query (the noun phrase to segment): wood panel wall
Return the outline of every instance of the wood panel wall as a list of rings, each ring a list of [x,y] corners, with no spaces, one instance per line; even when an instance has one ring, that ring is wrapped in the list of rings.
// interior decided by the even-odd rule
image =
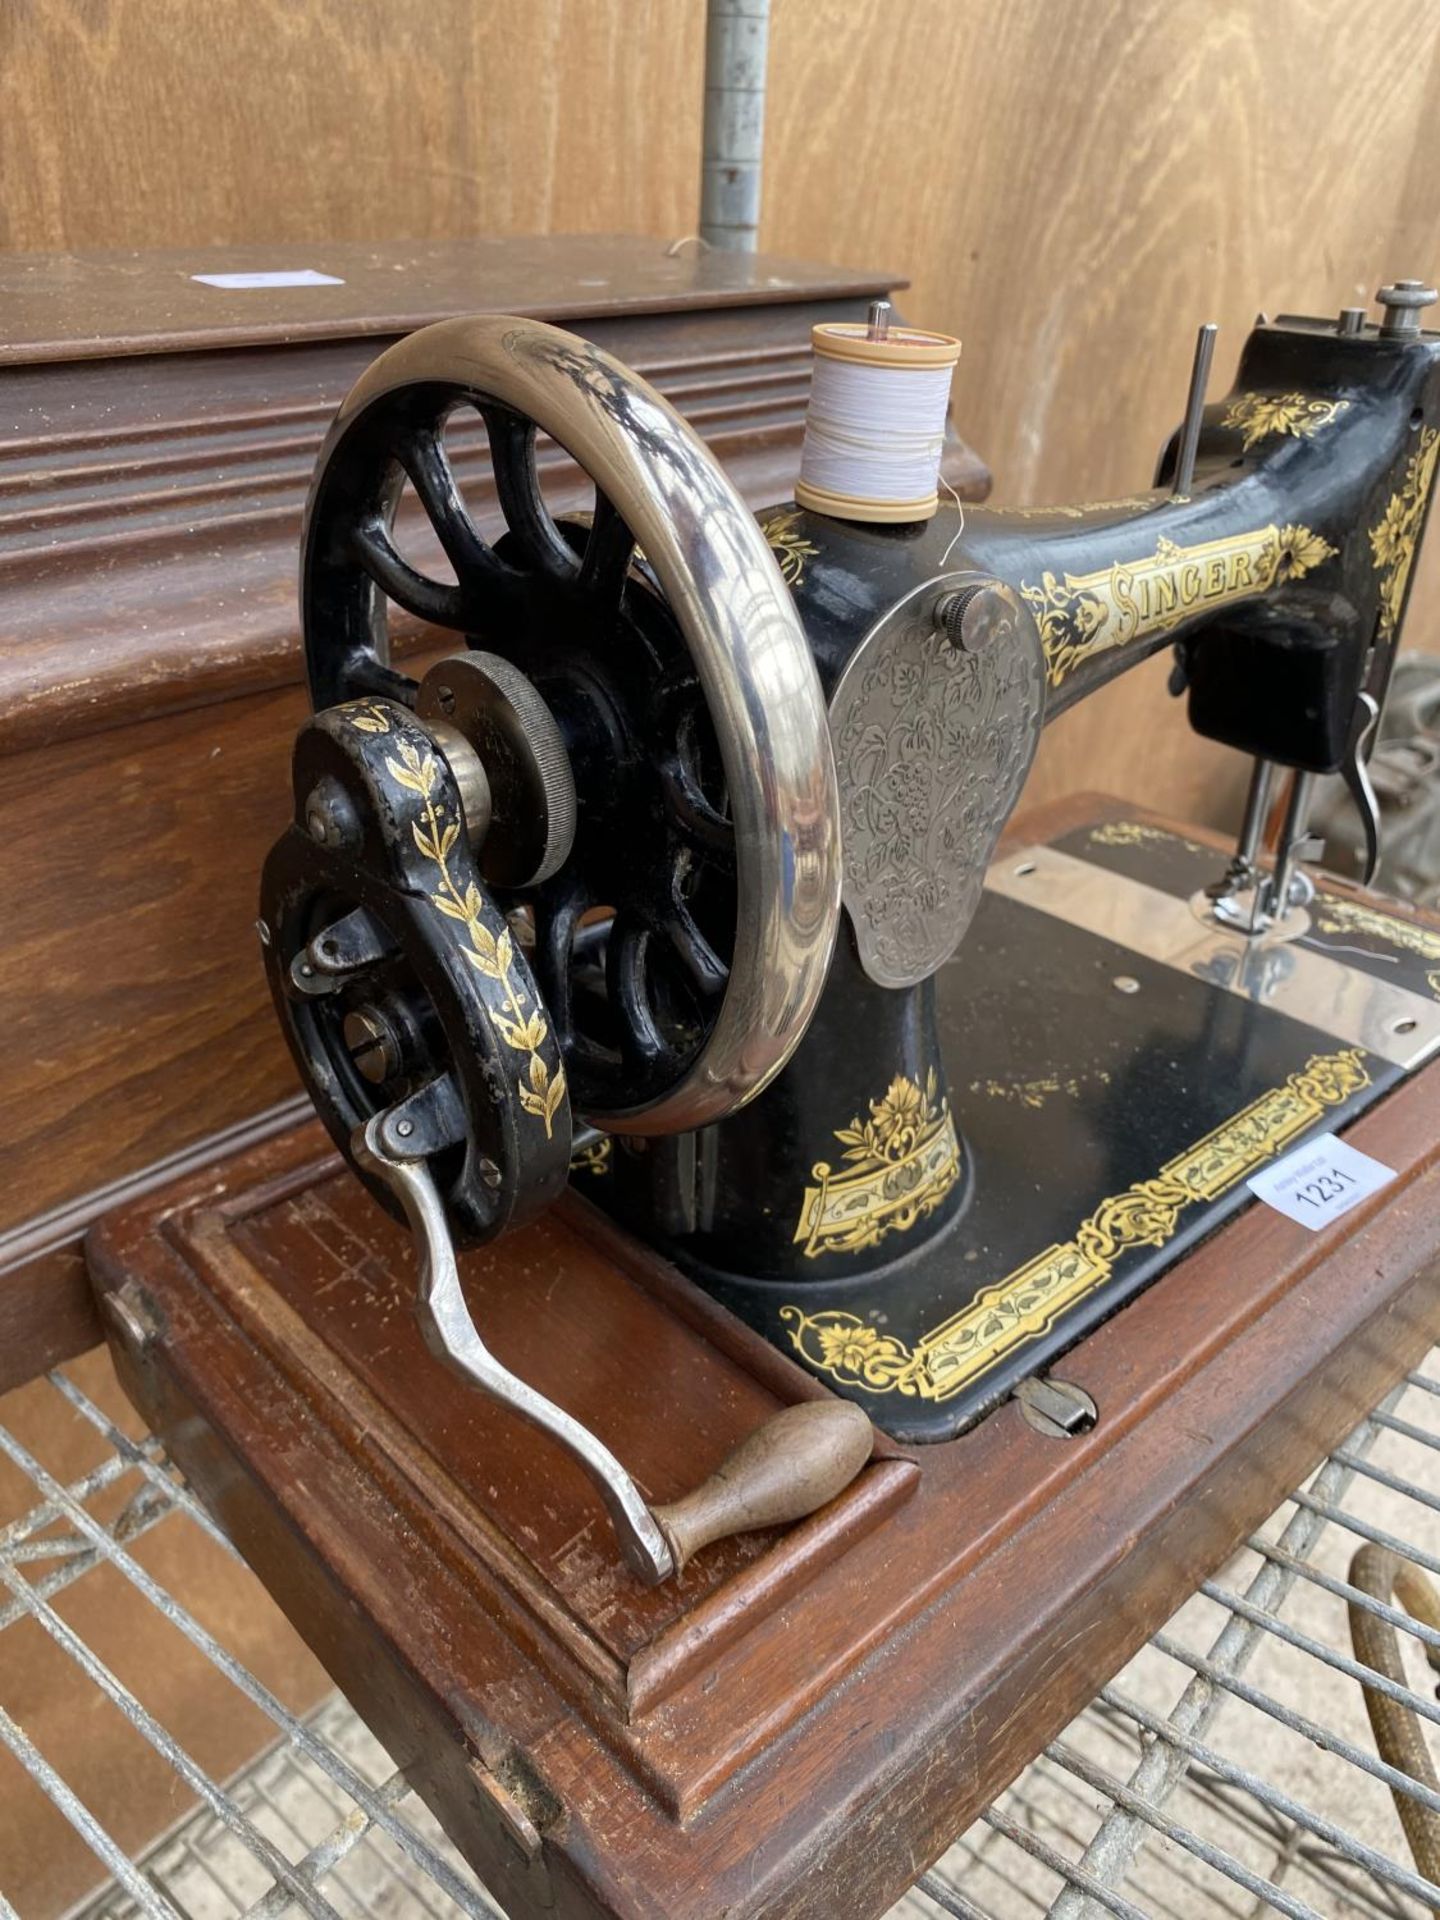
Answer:
[[[774,0],[763,245],[779,251],[911,273],[910,315],[965,336],[956,400],[960,426],[994,465],[1000,502],[1106,498],[1142,482],[1180,407],[1195,325],[1218,319],[1217,392],[1255,309],[1327,310],[1368,298],[1382,277],[1440,272],[1440,172],[1432,153],[1440,109],[1440,13],[1432,0],[1205,0]],[[696,223],[704,0],[124,0],[9,0],[1,11],[0,246],[29,249],[609,229],[679,236]],[[1095,783],[1198,817],[1222,818],[1241,778],[1230,758],[1193,740],[1164,694],[1161,660],[1067,718],[1047,741],[1033,782],[1037,799]],[[1423,569],[1411,639],[1440,635],[1440,556]]]
[[[473,233],[632,231],[675,235],[694,229],[702,100],[704,0],[5,0],[0,9],[0,180],[0,248],[39,250],[202,245],[244,241],[461,237]]]

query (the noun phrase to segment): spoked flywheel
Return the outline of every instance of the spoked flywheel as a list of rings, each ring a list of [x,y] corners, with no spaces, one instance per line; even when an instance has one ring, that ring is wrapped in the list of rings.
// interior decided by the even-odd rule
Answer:
[[[822,695],[804,635],[760,529],[706,449],[661,397],[598,348],[540,323],[483,318],[432,326],[384,353],[347,399],[322,452],[307,516],[301,586],[306,659],[316,714],[296,742],[294,822],[268,862],[261,906],[272,986],[296,1060],[334,1136],[389,1205],[394,1198],[354,1142],[375,1121],[389,1151],[429,1162],[456,1235],[483,1239],[551,1198],[566,1176],[571,1107],[610,1132],[667,1133],[715,1122],[767,1084],[799,1042],[824,982],[839,912],[838,806]],[[486,539],[466,506],[447,446],[447,426],[478,413],[488,437],[504,534]],[[536,434],[546,435],[594,481],[592,510],[557,519],[542,494]],[[390,662],[391,606],[460,638],[418,681]],[[402,550],[395,517],[407,480],[435,537],[434,562]]]

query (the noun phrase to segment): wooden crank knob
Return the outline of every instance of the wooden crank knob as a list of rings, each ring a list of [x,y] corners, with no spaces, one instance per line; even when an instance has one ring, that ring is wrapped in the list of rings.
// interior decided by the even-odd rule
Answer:
[[[784,1408],[740,1443],[709,1478],[679,1501],[650,1509],[673,1556],[677,1575],[701,1547],[732,1534],[779,1525],[808,1516],[844,1491],[870,1457],[874,1431],[867,1415],[855,1403],[838,1399],[802,1402]]]

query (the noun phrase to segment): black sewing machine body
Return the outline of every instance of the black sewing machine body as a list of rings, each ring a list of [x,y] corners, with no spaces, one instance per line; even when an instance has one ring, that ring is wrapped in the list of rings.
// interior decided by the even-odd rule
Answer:
[[[1338,1045],[1309,986],[1285,988],[1285,945],[1257,954],[1202,920],[1201,896],[1224,866],[1215,851],[1133,821],[1059,842],[1068,885],[1087,882],[1088,925],[1045,912],[1046,870],[1016,882],[1017,854],[997,889],[980,894],[997,827],[1009,816],[1043,723],[1161,647],[1175,643],[1196,731],[1288,768],[1335,772],[1354,748],[1358,694],[1383,695],[1436,454],[1436,347],[1337,334],[1329,323],[1284,320],[1251,336],[1231,395],[1208,410],[1189,497],[1171,498],[1172,439],[1152,493],[1091,507],[939,514],[922,526],[862,527],[785,506],[762,517],[801,610],[831,708],[842,790],[848,915],[824,998],[791,1065],[745,1109],[702,1133],[584,1156],[582,1188],[668,1252],[735,1311],[864,1404],[878,1424],[909,1439],[944,1438],[979,1416],[1249,1199],[1244,1182],[1276,1149],[1267,1127],[1340,1126],[1401,1076],[1396,1061]],[[1309,945],[1427,999],[1436,952],[1404,948],[1404,928],[1358,928],[1343,902],[1307,933]],[[1172,897],[1195,937],[1185,968],[1135,952],[1111,918],[1105,878]],[[1013,588],[1016,621],[980,652],[953,647],[934,611],[978,579]],[[974,912],[959,952],[911,986],[877,986],[857,952],[857,915],[863,940],[917,945],[912,972]],[[1205,1172],[1206,1192],[1144,1195],[1145,1183],[1248,1113],[1262,1126]],[[884,691],[860,712],[835,697],[858,655]],[[1097,1210],[1140,1218],[1097,1230]]]
[[[597,476],[596,516],[550,522],[530,471],[534,437],[517,399],[409,341],[357,389],[321,457],[302,581],[316,718],[296,746],[296,824],[271,856],[262,902],[272,988],[298,1062],[332,1134],[383,1203],[422,1223],[404,1180],[427,1168],[430,1231],[481,1240],[551,1200],[566,1178],[897,1436],[941,1441],[972,1422],[1241,1205],[1250,1175],[1308,1133],[1340,1126],[1440,1045],[1435,942],[1323,892],[1306,908],[1285,867],[1274,924],[1227,928],[1205,894],[1224,866],[1214,852],[1135,820],[994,859],[1046,721],[1166,645],[1198,731],[1297,777],[1344,769],[1361,797],[1367,732],[1387,685],[1440,447],[1440,337],[1349,318],[1259,324],[1228,398],[1206,409],[1193,460],[1172,438],[1152,490],[1110,503],[861,526],[782,505],[759,516],[814,664],[829,742],[789,740],[813,696],[792,673],[782,710],[757,695],[773,582],[656,412],[593,349],[514,322],[485,349],[505,380],[562,377],[604,423],[566,438],[566,413],[530,412]],[[468,528],[436,439],[447,410],[466,398],[486,413],[510,533],[491,548]],[[388,664],[380,596],[464,634],[481,668],[478,693],[443,662],[417,687]],[[454,588],[421,577],[387,536],[403,475],[415,482],[458,578]],[[727,647],[756,646],[747,677],[694,643],[708,610],[739,606]],[[722,1073],[706,1074],[746,965],[761,983]],[[770,863],[764,939],[744,883],[759,849]],[[615,429],[641,452],[618,479],[603,467]],[[569,1151],[569,1105],[592,1126]]]

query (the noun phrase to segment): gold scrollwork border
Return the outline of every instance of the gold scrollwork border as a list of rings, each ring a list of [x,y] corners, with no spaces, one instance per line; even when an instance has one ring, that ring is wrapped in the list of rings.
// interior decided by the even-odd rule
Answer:
[[[798,587],[803,581],[807,561],[816,556],[819,550],[815,544],[805,539],[797,527],[802,509],[793,507],[770,515],[760,522],[767,543],[775,556],[783,579],[790,588]]]
[[[952,1398],[1028,1340],[1049,1330],[1061,1315],[1108,1280],[1120,1255],[1135,1247],[1163,1247],[1190,1206],[1228,1192],[1303,1133],[1321,1115],[1370,1083],[1362,1048],[1311,1057],[1307,1065],[1162,1167],[1159,1173],[1102,1202],[1065,1244],[1051,1246],[997,1283],[982,1290],[973,1302],[911,1347],[851,1312],[786,1305],[779,1311],[794,1348],[812,1368],[873,1394],[894,1392],[936,1403]]]
[[[582,1171],[596,1177],[603,1177],[611,1171],[613,1160],[613,1141],[610,1135],[602,1135],[573,1150],[569,1169],[573,1173]]]
[[[1147,823],[1123,820],[1107,822],[1091,829],[1088,836],[1091,844],[1109,847],[1131,847],[1149,844],[1178,845],[1196,854],[1213,854],[1216,849],[1206,848],[1185,837]]]

